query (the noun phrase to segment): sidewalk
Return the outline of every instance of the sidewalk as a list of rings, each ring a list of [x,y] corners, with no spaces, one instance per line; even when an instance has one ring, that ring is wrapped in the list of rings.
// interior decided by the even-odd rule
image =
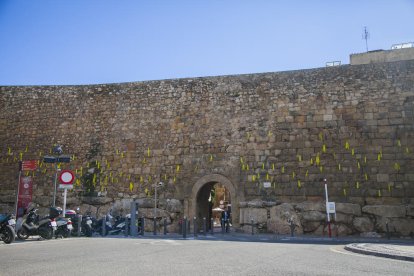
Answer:
[[[360,243],[355,243],[351,244],[345,245],[345,249],[352,252],[363,254],[389,258],[414,262],[414,245],[408,245],[386,244],[382,244]]]

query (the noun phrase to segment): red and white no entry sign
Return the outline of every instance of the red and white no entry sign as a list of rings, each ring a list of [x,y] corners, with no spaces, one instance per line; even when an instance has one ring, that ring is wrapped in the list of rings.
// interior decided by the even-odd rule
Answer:
[[[67,170],[63,170],[60,174],[59,179],[61,184],[72,184],[74,180],[74,175],[72,171]]]

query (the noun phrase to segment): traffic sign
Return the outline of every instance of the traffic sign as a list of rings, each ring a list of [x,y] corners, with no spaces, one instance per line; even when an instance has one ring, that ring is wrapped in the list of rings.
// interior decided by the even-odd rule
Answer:
[[[59,178],[61,184],[72,184],[74,180],[74,173],[72,171],[68,170],[64,170],[62,171],[61,172]]]

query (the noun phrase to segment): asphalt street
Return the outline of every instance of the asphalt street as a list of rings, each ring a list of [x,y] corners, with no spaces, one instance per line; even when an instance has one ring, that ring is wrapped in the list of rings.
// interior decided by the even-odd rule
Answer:
[[[211,240],[153,239],[149,237],[139,238],[105,238],[96,237],[92,238],[74,238],[43,241],[32,240],[10,244],[0,244],[0,275],[155,275],[414,275],[414,263],[410,262],[357,254],[344,250],[344,245],[293,243],[255,242]]]

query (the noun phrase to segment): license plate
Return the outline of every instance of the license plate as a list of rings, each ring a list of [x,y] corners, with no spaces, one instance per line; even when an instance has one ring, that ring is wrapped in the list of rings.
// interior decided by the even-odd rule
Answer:
[[[92,220],[87,220],[86,223],[90,225],[92,224]]]
[[[9,225],[15,225],[16,223],[17,222],[13,219],[10,219],[8,222]]]
[[[67,227],[67,229],[72,230],[73,228],[72,224],[68,224]]]
[[[51,221],[51,226],[53,227],[57,227],[57,225],[56,221]]]

